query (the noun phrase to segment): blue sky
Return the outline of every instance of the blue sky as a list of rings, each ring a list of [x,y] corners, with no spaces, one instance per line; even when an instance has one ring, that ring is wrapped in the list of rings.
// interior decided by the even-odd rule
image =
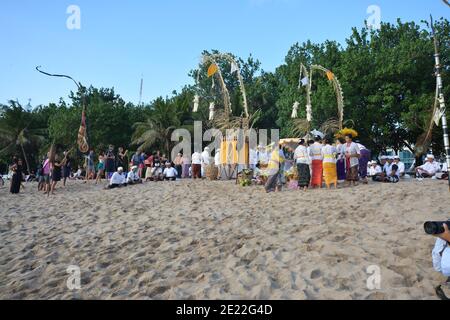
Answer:
[[[292,44],[306,41],[321,42],[327,39],[343,42],[350,35],[352,26],[362,27],[368,17],[367,8],[371,5],[378,5],[381,10],[381,21],[394,22],[398,17],[405,21],[418,21],[428,18],[430,13],[436,18],[443,17],[450,18],[450,8],[440,0],[244,0],[141,0],[119,1],[93,0],[1,0],[0,5],[0,103],[5,103],[10,99],[18,99],[25,106],[30,98],[33,106],[58,101],[60,97],[66,98],[75,85],[68,80],[44,77],[33,69],[39,64],[48,72],[69,74],[84,84],[99,87],[113,87],[127,101],[138,103],[140,78],[144,76],[143,101],[149,102],[158,96],[165,96],[193,81],[187,75],[189,71],[197,66],[203,49],[215,49],[233,53],[244,58],[251,54],[262,62],[263,70],[272,71],[284,61],[284,57]],[[78,5],[81,11],[81,30],[70,30],[65,26],[69,16],[66,12],[69,5]]]

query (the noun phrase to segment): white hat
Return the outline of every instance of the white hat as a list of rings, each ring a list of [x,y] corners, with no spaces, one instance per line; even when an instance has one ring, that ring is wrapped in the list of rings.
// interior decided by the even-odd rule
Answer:
[[[386,160],[389,158],[386,156],[381,156],[380,160],[381,159],[382,160]]]
[[[139,169],[138,168],[138,166],[135,165],[130,168],[133,170]],[[123,169],[122,168],[122,170],[123,170]]]
[[[426,158],[433,159],[434,161],[435,157],[435,156],[431,154],[428,154]]]
[[[376,165],[377,163],[377,161],[373,160],[373,162],[372,160],[370,164],[372,165]]]
[[[123,171],[123,167],[118,167],[117,171]]]
[[[397,156],[392,157],[394,158],[395,161],[396,159],[399,160],[401,159],[399,158],[401,157]]]

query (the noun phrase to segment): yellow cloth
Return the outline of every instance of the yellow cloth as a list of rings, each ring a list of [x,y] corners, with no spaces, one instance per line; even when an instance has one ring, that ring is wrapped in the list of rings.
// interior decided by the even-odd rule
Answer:
[[[327,76],[330,81],[334,79],[334,75],[331,71],[327,71],[326,76],[327,74]]]
[[[335,163],[330,163],[324,162],[323,164],[323,168],[324,178],[326,185],[329,186],[332,184],[337,183],[337,168]]]
[[[208,77],[210,77],[214,75],[218,70],[218,66],[217,65],[213,63],[213,65],[212,63],[208,69],[207,73]]]
[[[231,143],[232,151],[232,164],[238,164],[239,157],[238,155],[237,144],[237,140],[233,140]]]
[[[222,141],[221,145],[220,154],[220,164],[223,165],[227,164],[227,154],[228,150],[227,141]]]
[[[279,168],[280,163],[281,163],[285,160],[279,155],[279,151],[280,150],[276,149],[271,153],[271,157],[269,161],[267,169],[274,169],[278,170]]]

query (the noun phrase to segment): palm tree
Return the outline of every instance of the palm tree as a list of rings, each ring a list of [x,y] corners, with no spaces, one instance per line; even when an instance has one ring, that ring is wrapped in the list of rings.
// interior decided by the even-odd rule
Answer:
[[[143,150],[148,149],[156,145],[163,146],[165,152],[170,152],[171,140],[171,133],[180,126],[179,114],[176,104],[166,99],[158,98],[152,105],[149,115],[145,121],[135,123],[134,126],[135,131],[132,138],[132,144],[139,145],[139,149]]]
[[[44,129],[32,128],[32,113],[27,111],[16,101],[9,101],[10,106],[3,105],[1,106],[0,127],[0,139],[1,143],[0,148],[0,155],[6,155],[14,153],[17,149],[19,147],[27,167],[27,171],[30,172],[30,164],[25,149],[25,145],[30,145],[37,146],[45,140],[44,135]]]

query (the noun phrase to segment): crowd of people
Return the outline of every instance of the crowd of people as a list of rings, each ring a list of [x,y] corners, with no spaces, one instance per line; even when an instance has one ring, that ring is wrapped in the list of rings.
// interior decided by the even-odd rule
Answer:
[[[325,184],[326,188],[337,187],[339,182],[345,182],[349,185],[356,185],[360,182],[367,184],[371,178],[372,182],[397,183],[402,179],[414,176],[419,180],[426,178],[439,179],[448,179],[447,164],[441,165],[432,154],[427,155],[425,163],[410,172],[406,171],[405,165],[398,156],[382,156],[377,160],[372,160],[371,151],[357,141],[354,143],[352,134],[348,134],[343,138],[335,139],[334,144],[332,139],[318,136],[313,140],[300,139],[297,147],[291,156],[282,146],[272,149],[267,169],[268,179],[265,185],[266,192],[279,191],[285,183],[284,179],[287,174],[295,177],[294,185],[288,184],[292,187],[304,190],[310,188],[322,188]],[[292,159],[296,166],[291,167]]]
[[[265,147],[261,145],[254,149],[249,149],[249,165],[254,181],[265,185],[266,192],[280,191],[284,185],[305,191],[310,188],[337,187],[339,183],[346,181],[348,185],[356,185],[360,182],[367,184],[370,178],[375,182],[396,183],[414,173],[419,180],[426,178],[444,179],[448,177],[446,166],[441,167],[433,155],[427,155],[425,164],[415,168],[415,172],[406,172],[405,164],[401,162],[399,156],[381,156],[378,160],[372,160],[371,151],[357,141],[353,142],[353,136],[349,134],[342,138],[336,139],[317,137],[313,140],[299,139],[296,149],[282,145]],[[189,178],[200,179],[206,177],[207,167],[213,164],[217,169],[219,180],[224,167],[221,163],[220,148],[213,157],[208,146],[203,151],[190,154],[178,153],[172,161],[159,151],[147,154],[139,150],[131,155],[123,147],[119,147],[116,154],[114,146],[110,145],[106,152],[99,152],[98,156],[92,149],[84,158],[84,163],[79,165],[77,171],[72,170],[74,160],[68,151],[64,151],[61,156],[48,153],[35,173],[33,172],[24,177],[23,161],[15,156],[10,168],[11,176],[11,193],[19,193],[24,181],[38,181],[38,190],[48,195],[55,194],[56,187],[61,180],[64,187],[68,179],[75,180],[82,180],[86,183],[93,182],[97,184],[106,179],[108,189],[118,188],[150,181],[172,181]],[[247,166],[235,165],[235,177]]]

